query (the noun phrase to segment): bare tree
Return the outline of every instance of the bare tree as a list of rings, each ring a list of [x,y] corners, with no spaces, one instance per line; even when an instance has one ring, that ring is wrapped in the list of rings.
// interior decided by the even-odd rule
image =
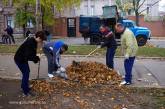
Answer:
[[[146,0],[133,0],[132,2],[133,4],[133,8],[135,13],[136,19],[136,25],[139,26],[139,16],[141,12],[139,12],[139,9],[142,7]]]

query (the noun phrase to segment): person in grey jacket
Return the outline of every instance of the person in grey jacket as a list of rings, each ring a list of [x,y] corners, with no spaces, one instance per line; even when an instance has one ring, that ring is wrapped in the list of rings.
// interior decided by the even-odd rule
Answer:
[[[68,45],[66,44],[62,41],[52,41],[54,42],[49,42],[47,43],[43,46],[43,50],[47,58],[48,62],[48,77],[52,78],[52,76],[53,78],[55,73],[56,75],[64,78],[67,79],[67,77],[66,73],[65,68],[64,68],[61,66],[59,60],[60,62],[61,54],[62,54],[66,51],[68,50]]]

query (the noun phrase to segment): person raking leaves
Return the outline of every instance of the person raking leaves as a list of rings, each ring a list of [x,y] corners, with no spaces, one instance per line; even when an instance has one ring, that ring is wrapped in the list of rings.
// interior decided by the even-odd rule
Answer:
[[[29,66],[28,61],[34,61],[32,62],[37,63],[41,60],[40,59],[37,55],[37,45],[42,45],[43,41],[46,40],[46,37],[44,32],[42,31],[38,31],[35,35],[35,37],[28,37],[20,46],[16,52],[14,58],[16,64],[19,69],[22,73],[22,80],[21,87],[23,91],[24,95],[29,96],[27,95],[32,95],[32,94],[29,87],[29,78],[30,70]]]
[[[117,42],[116,41],[113,33],[108,26],[102,25],[100,28],[100,32],[102,33],[104,40],[104,42],[100,43],[102,44],[97,47],[100,48],[107,47],[106,58],[106,63],[107,67],[112,68],[110,69],[114,69],[114,57],[116,50],[117,46]]]

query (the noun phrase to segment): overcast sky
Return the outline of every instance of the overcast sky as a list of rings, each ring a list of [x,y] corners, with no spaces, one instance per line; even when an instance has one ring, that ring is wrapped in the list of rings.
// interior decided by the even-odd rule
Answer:
[[[161,0],[159,4],[159,11],[165,11],[165,0]]]

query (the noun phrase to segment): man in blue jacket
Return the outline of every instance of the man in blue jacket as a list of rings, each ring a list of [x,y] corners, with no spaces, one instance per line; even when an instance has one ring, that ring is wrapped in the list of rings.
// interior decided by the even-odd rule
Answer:
[[[48,62],[48,77],[52,78],[53,77],[54,77],[53,73],[55,73],[55,74],[64,78],[67,79],[67,74],[66,76],[65,69],[62,67],[61,67],[60,63],[59,63],[61,55],[62,54],[66,51],[68,50],[68,45],[66,44],[62,41],[57,41],[53,42],[49,42],[47,43],[43,46],[43,50],[47,58]]]

